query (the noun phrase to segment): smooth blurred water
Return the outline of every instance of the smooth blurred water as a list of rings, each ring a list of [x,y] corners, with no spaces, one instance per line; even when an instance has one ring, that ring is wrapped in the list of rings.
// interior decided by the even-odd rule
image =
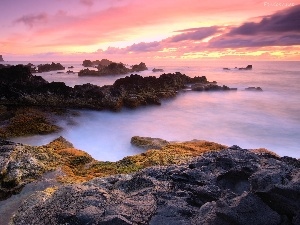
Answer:
[[[182,92],[175,98],[163,101],[161,106],[146,106],[133,110],[125,109],[120,112],[98,111],[83,110],[80,117],[75,117],[76,126],[61,122],[61,124],[65,129],[60,133],[48,135],[16,138],[12,140],[35,145],[45,144],[60,135],[64,136],[78,148],[87,151],[96,159],[114,161],[121,159],[125,156],[139,153],[142,151],[130,145],[130,138],[135,135],[163,138],[172,141],[182,141],[196,139],[209,140],[230,146],[235,144],[245,148],[256,148],[263,147],[280,154],[300,158],[300,62],[252,62],[248,63],[210,62],[199,61],[191,63],[187,62],[180,65],[176,62],[167,66],[161,65],[150,65],[149,70],[139,73],[144,76],[154,75],[158,76],[162,73],[154,73],[150,70],[154,67],[162,68],[167,72],[182,72],[192,77],[205,75],[209,81],[215,80],[221,85],[227,85],[231,87],[237,87],[239,91],[223,92]],[[90,83],[101,85],[112,84],[117,79],[125,76],[79,77],[75,74],[58,74],[54,72],[40,74],[48,81],[62,81],[71,87],[77,84]],[[253,64],[253,71],[242,71],[236,70],[224,71],[222,67],[244,67],[248,64]],[[74,66],[73,71],[79,71],[82,67],[79,62],[61,63],[65,66]],[[243,91],[248,86],[262,87],[263,92],[255,92]]]

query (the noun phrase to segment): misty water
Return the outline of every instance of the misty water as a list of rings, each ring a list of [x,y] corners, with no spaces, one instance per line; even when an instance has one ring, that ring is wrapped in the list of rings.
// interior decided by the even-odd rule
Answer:
[[[243,148],[256,148],[263,147],[273,151],[282,156],[285,155],[300,158],[300,62],[211,62],[200,61],[191,63],[186,62],[181,65],[169,63],[167,66],[162,63],[149,66],[149,70],[138,73],[144,76],[158,76],[162,73],[154,73],[150,70],[154,67],[164,69],[166,73],[179,71],[189,76],[206,76],[209,81],[217,81],[219,85],[225,85],[238,88],[238,91],[220,92],[193,92],[189,91],[179,93],[177,97],[162,101],[162,106],[145,106],[133,110],[124,109],[120,112],[80,110],[80,116],[73,118],[75,124],[70,124],[66,121],[61,121],[59,125],[64,128],[61,132],[48,135],[13,138],[14,141],[35,145],[45,144],[61,135],[74,144],[75,147],[86,151],[98,160],[116,161],[126,156],[143,152],[130,144],[130,138],[136,135],[162,138],[171,141],[185,141],[195,139],[212,141],[227,145],[238,145]],[[75,74],[49,72],[41,74],[48,81],[61,81],[70,86],[78,84],[91,83],[99,85],[113,84],[116,79],[126,76],[80,77]],[[73,65],[73,71],[78,72],[82,67],[79,62],[61,62],[66,67]],[[253,71],[241,71],[232,68],[236,67],[244,67],[248,64],[253,64]],[[244,91],[245,88],[250,86],[261,87],[263,92]],[[232,69],[226,72],[222,67],[228,67]]]

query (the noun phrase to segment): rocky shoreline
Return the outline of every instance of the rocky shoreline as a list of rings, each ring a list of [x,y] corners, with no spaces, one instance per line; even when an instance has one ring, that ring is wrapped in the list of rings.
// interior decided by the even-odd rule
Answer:
[[[19,65],[6,68],[0,69],[0,105],[14,105],[41,106],[69,108],[80,108],[101,110],[105,109],[114,110],[120,110],[124,107],[134,108],[143,105],[159,105],[161,99],[165,98],[174,97],[177,93],[188,85],[193,84],[201,85],[205,91],[214,90],[232,90],[228,87],[224,86],[219,86],[215,83],[209,83],[205,76],[191,78],[184,74],[177,72],[174,74],[162,74],[159,78],[153,77],[144,77],[133,74],[124,78],[117,79],[113,85],[106,85],[101,87],[91,84],[75,85],[74,88],[67,86],[62,82],[53,82],[49,83],[40,76],[33,76],[28,67]]]
[[[193,140],[188,142],[170,142],[157,138],[133,137],[132,142],[137,145],[149,149],[143,154],[127,157],[117,162],[103,162],[95,160],[85,152],[76,149],[68,142],[64,138],[60,137],[47,145],[34,147],[6,141],[0,141],[0,175],[2,201],[13,194],[17,194],[18,190],[34,181],[39,182],[40,177],[50,171],[61,171],[56,179],[60,182],[50,182],[43,190],[39,190],[26,197],[20,206],[11,211],[10,224],[168,224],[299,224],[300,220],[300,160],[288,157],[280,157],[275,154],[264,149],[252,150],[243,149],[237,146],[228,147],[210,142]]]
[[[89,83],[81,85],[75,85],[74,88],[67,86],[62,82],[48,82],[40,76],[33,76],[31,66],[26,66],[19,65],[15,66],[11,66],[0,69],[0,137],[4,138],[36,134],[45,134],[58,131],[60,127],[56,126],[52,115],[71,109],[85,109],[118,111],[125,107],[134,108],[144,105],[160,105],[162,99],[174,97],[182,90],[188,88],[194,91],[209,91],[222,90],[220,91],[234,90],[226,86],[220,86],[215,82],[208,82],[205,76],[192,78],[178,72],[173,74],[163,74],[157,78],[152,76],[146,77],[132,74],[123,78],[117,79],[113,85],[107,85],[100,87]],[[59,69],[62,65],[54,63],[43,65],[42,70],[54,67]],[[141,67],[138,65],[134,70],[138,70]]]

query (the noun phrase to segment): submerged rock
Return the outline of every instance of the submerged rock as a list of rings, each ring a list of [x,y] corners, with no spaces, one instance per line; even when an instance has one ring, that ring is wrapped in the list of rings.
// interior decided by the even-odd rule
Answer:
[[[244,89],[247,91],[263,91],[261,87],[249,87]]]
[[[239,68],[239,70],[252,70],[253,66],[252,68],[252,65],[248,65],[244,68]]]
[[[116,175],[104,178],[96,178],[84,183],[67,185],[59,187],[51,193],[43,192],[38,192],[23,202],[11,220],[12,224],[123,224],[243,224],[247,225],[260,224],[298,224],[300,213],[300,171],[294,164],[290,164],[278,157],[260,156],[248,150],[241,149],[237,145],[222,151],[206,153],[180,165],[172,165],[164,167],[150,167],[135,173],[127,175]]]
[[[155,68],[151,70],[154,72],[164,72],[164,70],[162,69]]]

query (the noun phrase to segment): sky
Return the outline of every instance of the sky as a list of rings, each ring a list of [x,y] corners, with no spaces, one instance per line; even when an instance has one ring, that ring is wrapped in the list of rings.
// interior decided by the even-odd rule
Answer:
[[[300,60],[300,0],[257,1],[253,0],[225,0],[221,1],[213,0],[116,0],[53,0],[49,1],[33,0],[0,0],[0,53],[6,61],[40,61],[44,60],[67,61],[89,59],[93,60],[105,58],[130,64],[134,61],[159,61],[178,60],[182,61],[193,60]]]

